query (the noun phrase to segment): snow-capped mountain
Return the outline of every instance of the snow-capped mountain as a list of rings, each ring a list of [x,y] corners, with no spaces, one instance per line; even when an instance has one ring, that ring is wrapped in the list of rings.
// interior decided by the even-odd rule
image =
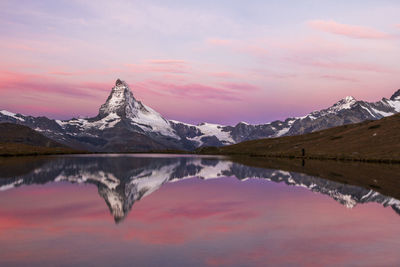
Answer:
[[[158,113],[149,107],[136,100],[133,95],[129,87],[125,82],[118,79],[115,86],[112,90],[110,95],[107,100],[106,103],[101,106],[97,117],[97,121],[104,121],[108,123],[102,127],[112,127],[122,120],[124,120],[135,128],[140,128],[141,131],[147,133],[147,132],[171,137],[177,139],[179,139],[169,121],[165,119]]]
[[[194,178],[207,179],[217,179],[221,177],[235,177],[243,182],[249,179],[264,179],[271,182],[284,183],[289,186],[302,187],[314,192],[326,195],[348,208],[352,208],[359,204],[371,202],[379,203],[385,207],[390,207],[400,215],[400,201],[394,198],[386,196],[373,190],[351,185],[344,184],[300,173],[271,169],[256,168],[232,162],[223,158],[191,157],[113,157],[92,156],[88,157],[62,157],[41,159],[25,174],[21,175],[20,170],[15,169],[19,174],[8,173],[8,178],[3,176],[0,180],[0,192],[26,185],[41,184],[52,182],[66,182],[78,184],[93,184],[97,186],[99,195],[103,198],[116,222],[122,221],[130,211],[135,202],[151,194],[167,183],[178,182],[184,179]]]
[[[216,124],[204,123],[194,125],[164,118],[158,113],[149,107],[136,100],[127,83],[118,79],[107,100],[100,108],[97,116],[93,118],[72,119],[63,121],[49,119],[45,117],[34,117],[17,114],[4,110],[0,111],[0,122],[11,122],[25,125],[53,139],[58,142],[74,148],[108,152],[145,151],[151,150],[178,149],[192,150],[202,146],[220,146],[232,144],[248,140],[302,134],[351,123],[357,123],[366,120],[375,120],[400,112],[400,89],[389,99],[384,98],[377,102],[371,103],[363,101],[358,101],[352,97],[346,97],[327,109],[312,112],[302,117],[289,118],[284,121],[276,121],[264,124],[252,125],[242,122],[234,126],[225,126]]]

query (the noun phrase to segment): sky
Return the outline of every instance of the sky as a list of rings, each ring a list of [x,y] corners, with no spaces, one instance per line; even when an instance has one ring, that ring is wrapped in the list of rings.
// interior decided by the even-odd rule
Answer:
[[[234,125],[242,120],[251,123],[264,123],[279,119],[304,115],[314,110],[328,107],[349,94],[360,100],[377,101],[384,97],[390,97],[400,86],[400,2],[387,0],[298,0],[200,1],[153,0],[141,1],[86,1],[78,0],[16,1],[0,0],[0,108],[22,114],[64,119],[81,116],[96,116],[100,106],[106,99],[117,78],[125,80],[130,86],[135,97],[167,118],[192,123],[208,122]]]

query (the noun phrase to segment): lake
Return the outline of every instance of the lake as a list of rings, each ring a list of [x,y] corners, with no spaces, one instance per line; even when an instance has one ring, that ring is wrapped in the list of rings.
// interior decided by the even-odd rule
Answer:
[[[400,178],[397,165],[384,165],[306,162],[270,162],[266,159],[252,159],[240,160],[217,157],[184,155],[127,154],[123,155],[79,155],[0,159],[0,266],[269,266],[399,266],[400,262]]]

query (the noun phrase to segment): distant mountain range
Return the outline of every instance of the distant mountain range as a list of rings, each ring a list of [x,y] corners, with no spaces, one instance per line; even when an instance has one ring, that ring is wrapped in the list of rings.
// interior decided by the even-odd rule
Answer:
[[[235,155],[269,156],[276,157],[297,157],[313,159],[321,159],[362,160],[373,162],[395,162],[400,163],[400,114],[394,115],[377,120],[339,126],[311,133],[301,135],[245,141],[237,144],[220,147],[206,147],[198,149],[197,152],[202,154]]]
[[[352,97],[346,97],[327,109],[312,112],[306,116],[289,118],[283,121],[278,120],[270,123],[253,125],[242,122],[234,126],[225,126],[216,124],[204,123],[193,125],[163,118],[159,113],[135,99],[127,83],[118,79],[107,100],[101,107],[96,117],[65,120],[54,120],[44,117],[36,117],[13,113],[5,110],[0,111],[0,122],[9,122],[27,126],[60,143],[73,148],[91,151],[112,152],[130,152],[171,149],[192,150],[204,146],[221,146],[239,143],[243,141],[274,137],[298,135],[312,132],[336,126],[361,122],[367,120],[376,120],[400,112],[400,90],[394,93],[390,99],[384,98],[377,102],[371,103],[363,101],[358,101]]]
[[[376,191],[356,186],[327,180],[300,173],[252,167],[232,162],[228,160],[206,157],[115,157],[91,156],[87,157],[69,156],[70,157],[44,158],[37,158],[37,164],[28,161],[29,170],[22,175],[21,170],[26,165],[17,160],[18,168],[11,168],[8,163],[4,163],[5,169],[0,171],[0,192],[24,185],[46,184],[52,182],[63,182],[93,184],[97,186],[99,195],[104,199],[116,222],[123,220],[127,215],[136,201],[138,201],[156,191],[164,184],[179,181],[190,178],[210,179],[222,177],[235,177],[240,180],[244,180],[257,178],[279,183],[284,183],[290,186],[304,187],[312,191],[327,195],[346,207],[351,208],[360,203],[374,202],[391,208],[400,215],[400,201],[394,198],[383,195]]]

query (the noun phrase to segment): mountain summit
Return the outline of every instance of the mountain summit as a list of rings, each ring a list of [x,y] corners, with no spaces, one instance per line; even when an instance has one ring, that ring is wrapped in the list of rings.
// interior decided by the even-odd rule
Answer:
[[[204,123],[194,125],[166,119],[157,112],[136,99],[127,83],[121,79],[117,79],[105,103],[100,107],[98,115],[93,118],[81,118],[62,121],[49,119],[45,117],[34,117],[17,114],[4,110],[0,111],[0,122],[9,122],[27,126],[60,143],[73,148],[104,152],[129,152],[171,149],[193,150],[203,146],[223,146],[249,140],[285,136],[299,135],[341,125],[361,122],[365,120],[376,120],[400,112],[400,90],[394,93],[390,99],[384,98],[379,101],[371,103],[357,100],[353,97],[346,97],[326,109],[315,111],[301,117],[293,117],[285,120],[256,125],[244,123],[239,123],[235,126],[225,126],[216,124]]]
[[[164,119],[160,114],[136,100],[130,88],[126,82],[119,79],[118,78],[105,104],[100,107],[97,119],[112,118],[110,119],[117,118],[121,120],[129,127],[143,133],[148,133],[159,134],[177,139],[179,139],[172,128],[168,120]]]
[[[114,113],[121,117],[125,117],[133,111],[136,101],[128,85],[123,81],[117,78],[115,85],[112,89],[110,94],[106,102],[100,108],[98,117],[103,118],[107,116],[112,113]]]
[[[391,96],[390,100],[395,101],[400,101],[400,89],[398,90]]]

